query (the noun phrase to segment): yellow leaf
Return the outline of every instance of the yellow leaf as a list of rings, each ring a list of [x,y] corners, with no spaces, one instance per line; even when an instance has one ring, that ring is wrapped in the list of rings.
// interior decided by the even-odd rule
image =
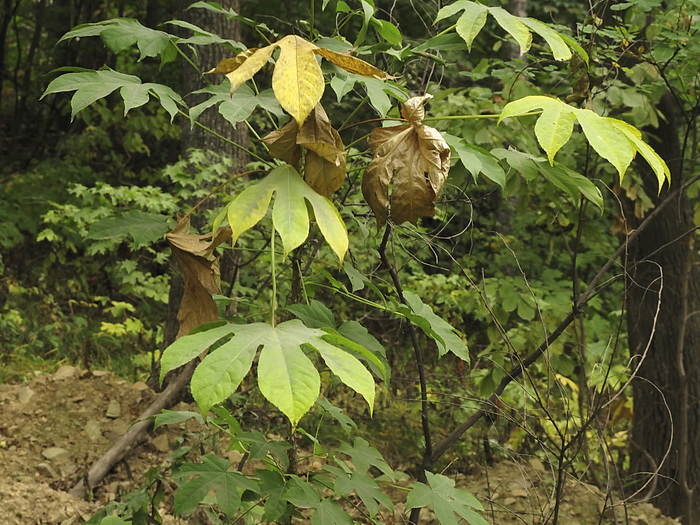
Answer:
[[[250,48],[240,53],[234,57],[220,60],[215,67],[205,73],[206,74],[222,73],[227,74],[232,72],[239,68],[258,48]]]
[[[272,86],[274,93],[280,104],[296,121],[300,127],[320,100],[325,87],[323,75],[314,52],[314,45],[295,35],[289,35],[277,42],[281,52],[273,73]]]
[[[277,43],[256,50],[236,69],[226,75],[231,83],[231,93],[233,93],[240,85],[248,80],[264,66],[270,58],[275,49],[279,46]]]
[[[373,77],[381,80],[385,80],[390,78],[387,73],[364,61],[355,57],[345,54],[338,53],[324,48],[315,48],[314,52],[319,55],[345,70],[349,72],[369,77]]]
[[[402,109],[402,114],[411,123],[404,125],[386,128],[377,128],[372,131],[369,143],[374,158],[367,168],[362,183],[363,194],[374,212],[380,227],[390,218],[397,224],[407,221],[415,223],[420,216],[433,216],[436,199],[444,184],[449,170],[450,148],[437,130],[419,123],[423,116],[422,105],[430,96],[410,98]],[[389,197],[390,184],[393,189]]]

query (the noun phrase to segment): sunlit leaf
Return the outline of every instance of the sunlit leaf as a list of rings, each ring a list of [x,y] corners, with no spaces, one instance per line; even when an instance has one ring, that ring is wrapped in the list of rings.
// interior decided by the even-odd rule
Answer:
[[[600,116],[588,109],[575,108],[555,98],[540,96],[528,96],[505,105],[498,122],[508,117],[519,116],[538,110],[542,110],[535,127],[536,137],[552,163],[555,153],[570,139],[573,119],[577,120],[592,148],[602,157],[609,161],[617,170],[621,181],[636,152],[641,154],[653,169],[659,182],[659,187],[670,178],[670,171],[661,157],[649,146],[641,140],[641,133],[634,127],[620,120]]]
[[[329,200],[316,192],[301,178],[296,170],[289,164],[277,167],[263,180],[247,188],[228,205],[228,218],[233,234],[233,243],[245,231],[251,228],[263,218],[267,210],[273,193],[277,194],[273,210],[273,223],[281,238],[286,255],[301,244],[307,238],[309,227],[307,201],[311,206],[317,223],[324,237],[341,261],[348,247],[347,231],[338,211]],[[306,220],[301,216],[303,210]]]

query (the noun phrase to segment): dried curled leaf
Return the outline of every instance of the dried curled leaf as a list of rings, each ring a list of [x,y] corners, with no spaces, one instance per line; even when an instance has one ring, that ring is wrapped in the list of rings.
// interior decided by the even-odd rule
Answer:
[[[390,78],[387,73],[362,60],[347,54],[338,53],[324,48],[316,48],[314,52],[338,66],[347,71],[353,73],[368,77],[373,77],[381,80],[385,80]]]
[[[216,234],[194,235],[189,233],[190,226],[189,217],[180,220],[173,230],[165,236],[173,252],[183,274],[185,288],[183,297],[177,317],[179,324],[178,338],[188,334],[195,328],[201,324],[218,320],[219,316],[212,294],[220,293],[220,283],[219,262],[214,253],[216,247],[231,237],[231,229],[227,227],[218,228]]]
[[[255,48],[250,48],[231,58],[227,58],[219,61],[215,67],[205,73],[206,74],[214,74],[218,73],[229,74],[236,70],[254,53],[259,49]]]
[[[280,104],[295,120],[300,127],[320,100],[325,86],[322,72],[316,54],[350,72],[383,80],[390,78],[385,72],[360,59],[321,48],[295,35],[288,35],[276,42],[260,49],[250,49],[233,58],[222,61],[208,73],[225,73],[231,84],[232,93],[243,83],[247,81],[265,65],[276,49],[280,49],[280,55],[273,71],[272,86],[276,97]]]
[[[346,170],[346,153],[339,133],[332,127],[329,118],[323,108],[319,103],[300,129],[295,121],[290,122],[282,128],[267,135],[262,140],[269,144],[270,155],[293,165],[298,165],[301,153],[301,145],[307,149],[305,167],[305,181],[318,193],[328,198],[342,186]]]
[[[403,105],[402,114],[410,124],[386,128],[374,128],[368,141],[374,158],[365,172],[362,184],[363,195],[377,217],[378,226],[382,226],[389,217],[397,224],[407,221],[415,223],[420,216],[433,216],[435,202],[445,182],[449,170],[450,148],[437,130],[421,123],[424,114],[423,105],[432,96],[427,95],[410,99]],[[392,189],[390,196],[389,191],[390,185]]]
[[[299,128],[296,121],[291,121],[281,128],[270,133],[261,140],[269,145],[269,152],[271,156],[298,167],[301,156],[301,149],[297,142],[297,137]]]

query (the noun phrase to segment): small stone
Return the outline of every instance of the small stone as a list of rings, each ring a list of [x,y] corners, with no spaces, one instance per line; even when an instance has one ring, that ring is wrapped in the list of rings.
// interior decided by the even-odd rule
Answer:
[[[100,370],[93,370],[92,372],[92,376],[98,378],[105,377],[111,374],[109,373],[111,372]]]
[[[536,458],[532,458],[528,461],[531,467],[534,471],[543,473],[546,472],[544,465],[540,459]]]
[[[45,458],[53,462],[58,462],[65,461],[70,458],[71,454],[69,450],[59,447],[49,447],[51,448],[44,449],[41,454]]]
[[[160,434],[151,440],[150,445],[160,452],[168,452],[170,449],[170,445],[167,434]]]
[[[78,368],[68,365],[61,366],[53,375],[54,380],[61,380],[70,378],[76,376],[78,373]]]
[[[89,439],[92,441],[97,441],[103,438],[102,433],[101,427],[99,422],[94,420],[89,420],[84,427],[84,431]]]
[[[28,386],[24,386],[19,389],[17,394],[17,398],[20,404],[24,404],[28,403],[35,394],[35,391]]]
[[[59,468],[62,478],[66,478],[70,477],[78,471],[77,467],[73,462],[68,462],[67,464],[62,464]]]
[[[58,475],[54,468],[48,463],[42,462],[36,466],[37,471],[41,476],[49,478],[58,477]]]
[[[528,491],[520,487],[516,488],[514,488],[510,490],[510,495],[514,497],[522,497],[527,498],[529,494]]]
[[[516,504],[517,500],[514,498],[507,498],[502,501],[504,506],[509,507]]]
[[[112,399],[109,403],[106,413],[106,417],[112,419],[116,419],[120,417],[121,413],[121,408],[120,403],[116,400]]]
[[[130,386],[132,389],[138,391],[145,391],[150,389],[146,383],[142,381],[138,381]]]

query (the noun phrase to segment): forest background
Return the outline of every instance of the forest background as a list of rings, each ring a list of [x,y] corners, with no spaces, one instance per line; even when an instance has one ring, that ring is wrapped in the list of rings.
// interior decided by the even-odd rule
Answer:
[[[345,173],[333,200],[349,232],[350,248],[342,266],[317,229],[294,251],[276,248],[269,219],[220,249],[222,286],[216,296],[216,312],[236,322],[300,319],[311,329],[346,329],[371,352],[364,358],[379,378],[374,419],[352,393],[323,369],[323,396],[354,417],[367,440],[422,483],[437,482],[425,474],[463,468],[470,461],[537,457],[553,468],[561,489],[568,475],[597,484],[619,501],[644,496],[690,525],[700,514],[699,410],[700,294],[696,260],[698,118],[699,1],[503,2],[507,13],[539,19],[564,37],[556,37],[534,22],[519,25],[490,2],[488,14],[468,1],[446,6],[428,2],[242,2],[173,10],[171,2],[64,2],[5,0],[0,13],[1,128],[0,259],[0,382],[18,381],[66,363],[109,368],[128,379],[151,377],[164,348],[176,339],[176,314],[187,283],[179,279],[164,236],[196,205],[191,221],[205,236],[231,198],[260,180],[276,150],[259,139],[290,120],[270,92],[270,65],[231,97],[222,73],[203,75],[222,59],[293,34],[338,53],[349,52],[388,73],[388,77],[323,63],[328,85],[321,101],[347,152]],[[372,157],[366,138],[382,117],[401,118],[401,102],[431,93],[423,123],[439,130],[451,149],[452,165],[435,210],[377,224],[360,191]],[[573,127],[574,114],[581,125],[569,140],[542,141],[541,99],[509,112],[517,118],[497,119],[507,103],[542,94],[636,126],[669,167],[670,186],[642,145],[634,162],[623,132],[599,127],[589,133],[580,114],[552,106],[549,116],[558,128]],[[227,400],[229,413],[248,425],[250,414],[266,414],[258,430],[285,427],[265,402],[265,397],[291,418],[287,439],[297,445],[294,428],[305,410],[281,407],[247,380],[246,395]],[[137,75],[153,90],[127,98],[114,77],[98,77],[105,84],[80,98],[46,86],[59,75],[81,74],[89,70]],[[95,26],[62,39],[72,27],[119,17],[141,21]],[[316,406],[300,426],[312,428],[329,407]],[[169,32],[159,49],[146,47],[154,36],[145,27]],[[367,390],[326,363],[334,374],[367,399]]]

